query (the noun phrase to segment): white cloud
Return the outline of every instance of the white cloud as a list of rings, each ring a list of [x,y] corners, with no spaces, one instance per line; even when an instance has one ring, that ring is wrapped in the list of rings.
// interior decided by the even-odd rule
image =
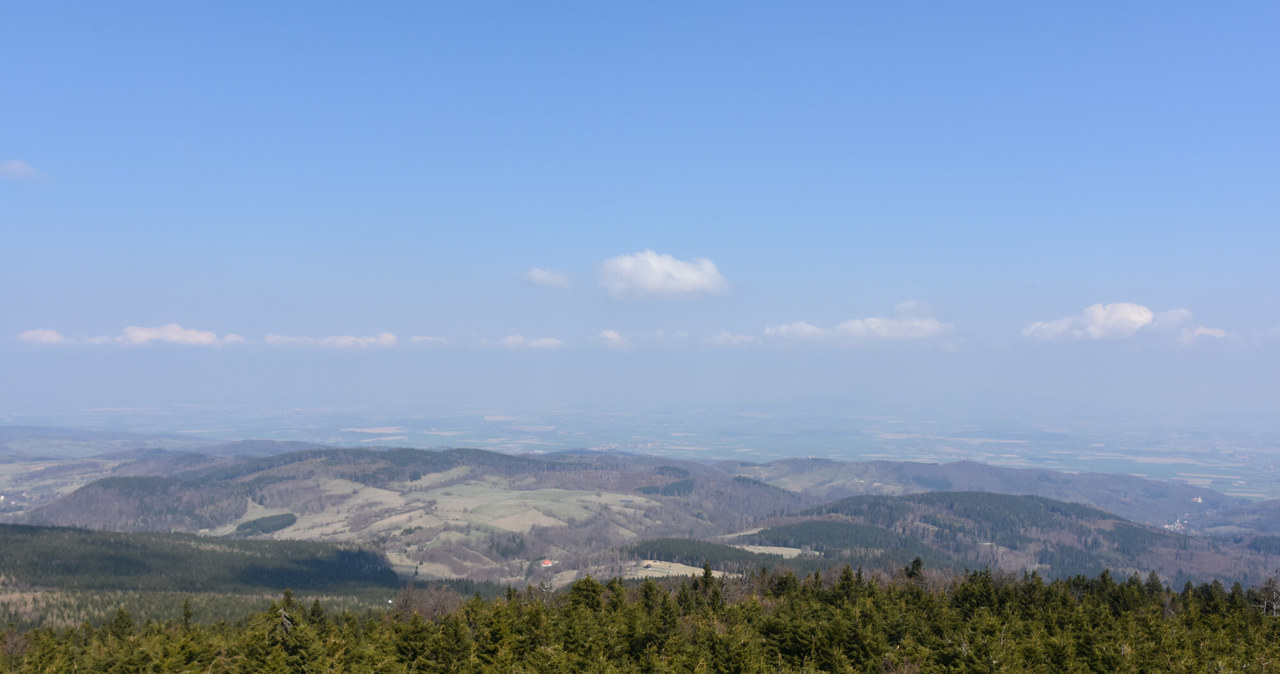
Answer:
[[[803,321],[789,324],[765,328],[766,337],[797,339],[832,339],[848,341],[897,341],[924,340],[947,335],[954,327],[931,316],[932,309],[929,305],[914,301],[897,304],[895,317],[878,317],[856,318],[845,321],[830,329],[825,329]]]
[[[68,338],[52,330],[32,330],[21,333],[18,337],[21,341],[34,344],[67,344],[100,345],[112,344],[143,345],[155,343],[163,343],[193,346],[208,346],[219,347],[224,345],[244,343],[246,339],[236,334],[228,334],[220,339],[213,331],[184,328],[174,322],[163,326],[149,327],[129,326],[123,329],[121,334],[115,337],[103,336]]]
[[[410,339],[411,343],[435,346],[441,346],[448,345],[450,341],[445,338],[430,336],[415,336]]]
[[[1082,314],[1084,321],[1084,330],[1090,338],[1100,339],[1130,336],[1153,321],[1154,315],[1150,309],[1144,306],[1130,303],[1116,303],[1108,305],[1096,304],[1086,308]]]
[[[1027,326],[1021,332],[1026,337],[1045,340],[1055,339],[1072,334],[1079,317],[1069,317],[1052,321],[1038,321]],[[1084,336],[1084,331],[1078,331],[1075,336],[1080,337]]]
[[[793,323],[772,327],[766,327],[765,332],[766,336],[774,337],[797,338],[816,338],[825,336],[827,331],[806,322],[801,321]]]
[[[689,343],[690,337],[688,332],[681,330],[672,330],[660,329],[652,331],[642,332],[630,331],[624,334],[616,330],[607,329],[602,331],[592,338],[592,342],[605,347],[621,350],[656,347],[661,348],[671,348]]]
[[[23,160],[17,159],[9,159],[5,160],[0,160],[0,178],[12,180],[26,180],[38,178],[40,176],[40,172]]]
[[[656,253],[650,249],[634,254],[618,256],[604,261],[599,268],[600,286],[616,298],[670,297],[725,293],[729,290],[729,284],[710,259],[698,258],[691,261],[682,261],[670,255]]]
[[[623,349],[628,348],[631,344],[630,340],[622,336],[619,332],[609,329],[601,331],[597,337],[600,340],[608,347],[616,349]]]
[[[528,282],[532,284],[544,287],[559,289],[566,289],[570,286],[571,282],[570,276],[567,274],[535,267],[528,270],[524,275],[524,279]]]
[[[1086,308],[1080,314],[1046,322],[1042,321],[1033,323],[1022,330],[1023,335],[1031,338],[1048,340],[1069,337],[1079,339],[1114,339],[1130,337],[1139,330],[1149,325],[1154,321],[1155,315],[1153,311],[1143,305],[1122,302],[1104,305],[1096,304]]]
[[[41,329],[24,331],[16,336],[19,340],[30,344],[61,344],[70,341],[55,330]]]
[[[1184,309],[1175,309],[1157,314],[1151,326],[1151,330],[1176,335],[1177,340],[1186,344],[1194,342],[1200,337],[1226,338],[1226,331],[1215,328],[1208,328],[1198,323],[1191,311]]]
[[[1157,313],[1143,305],[1122,302],[1103,305],[1097,304],[1087,307],[1079,314],[1051,321],[1034,322],[1021,331],[1024,336],[1035,339],[1050,340],[1067,338],[1078,339],[1112,340],[1130,338],[1142,331],[1148,331],[1175,335],[1182,342],[1194,342],[1199,336],[1226,337],[1225,331],[1197,324],[1191,311],[1182,308]]]
[[[724,331],[710,340],[710,343],[717,346],[747,346],[755,344],[758,342],[757,338],[749,335],[731,333]]]
[[[1224,338],[1228,335],[1224,330],[1216,328],[1208,328],[1198,325],[1192,329],[1184,329],[1179,336],[1179,340],[1183,342],[1192,342],[1202,336],[1217,338]]]
[[[839,335],[861,340],[869,339],[882,340],[915,340],[932,338],[950,331],[950,326],[930,317],[908,317],[898,318],[870,317],[863,319],[851,319],[836,326],[833,331]]]
[[[396,345],[398,339],[394,334],[384,332],[374,336],[353,336],[343,335],[320,338],[286,336],[271,334],[267,335],[264,341],[268,344],[280,346],[308,346],[328,348],[351,349],[361,349],[375,347],[390,347]]]
[[[144,327],[132,326],[126,327],[118,341],[129,344],[143,344],[155,342],[202,346],[217,346],[220,342],[215,332],[184,328],[174,322],[163,326],[155,327]]]
[[[549,349],[561,347],[565,344],[560,340],[549,337],[530,339],[518,334],[514,334],[503,338],[499,342],[503,347],[514,349],[524,348],[535,349]]]
[[[1186,326],[1194,321],[1194,316],[1188,309],[1175,309],[1155,314],[1151,324],[1152,329],[1166,332],[1178,330]]]

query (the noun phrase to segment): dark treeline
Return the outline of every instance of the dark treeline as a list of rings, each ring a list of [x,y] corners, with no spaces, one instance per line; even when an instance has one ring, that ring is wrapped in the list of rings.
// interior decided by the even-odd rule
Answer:
[[[374,588],[396,588],[401,583],[382,553],[369,548],[311,541],[237,540],[183,534],[93,531],[81,529],[0,524],[0,590],[12,582],[31,587],[65,590],[139,590],[173,592],[278,592],[281,587],[329,592],[361,592]]]
[[[891,577],[868,577],[849,568],[805,576],[763,570],[731,578],[715,577],[709,569],[700,577],[666,583],[581,580],[560,593],[531,588],[490,600],[462,598],[440,588],[406,589],[385,613],[328,612],[320,602],[298,603],[290,593],[241,623],[203,625],[188,607],[168,621],[139,624],[123,609],[103,626],[4,632],[0,637],[0,672],[575,672],[856,672],[1032,672],[1275,671],[1280,660],[1280,623],[1275,616],[1279,594],[1273,581],[1262,589],[1226,588],[1219,583],[1169,589],[1154,575],[1116,580],[1107,573],[1046,583],[1035,574],[1014,580],[984,570],[950,577],[925,570],[918,561]]]

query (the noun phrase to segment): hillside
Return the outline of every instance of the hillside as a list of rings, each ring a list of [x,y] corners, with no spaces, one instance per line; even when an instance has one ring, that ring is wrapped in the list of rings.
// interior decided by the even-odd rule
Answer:
[[[1040,496],[1061,501],[1088,504],[1131,520],[1160,525],[1184,518],[1188,513],[1202,514],[1243,506],[1246,502],[1209,489],[1124,475],[1093,473],[1066,473],[1041,469],[997,467],[969,461],[941,464],[878,461],[847,463],[818,459],[790,459],[761,464],[737,463],[719,464],[727,472],[752,478],[786,489],[830,500],[857,495],[896,495],[940,491],[973,491]]]
[[[398,587],[399,581],[381,552],[356,546],[297,541],[229,540],[178,534],[104,532],[75,529],[0,524],[0,566],[7,582],[37,587],[77,590],[135,590],[181,592],[247,592],[278,591],[281,587],[335,593]]]
[[[69,461],[0,465],[0,496],[17,486],[29,487],[32,498],[3,501],[12,522],[125,531],[174,531],[226,537],[365,543],[383,550],[400,573],[422,577],[460,577],[516,583],[535,582],[566,583],[586,570],[636,563],[626,547],[654,538],[716,540],[736,532],[765,528],[772,531],[737,543],[809,550],[809,556],[787,564],[829,564],[838,559],[883,568],[902,565],[917,556],[932,564],[957,568],[987,564],[1006,569],[1040,569],[1048,573],[1095,573],[1103,568],[1156,569],[1170,577],[1253,577],[1269,548],[1250,549],[1248,535],[1228,541],[1204,541],[1138,525],[1191,521],[1240,508],[1241,502],[1208,490],[1133,477],[991,467],[969,462],[942,465],[883,462],[851,464],[805,459],[756,464],[736,462],[709,464],[621,453],[582,452],[516,456],[466,448],[438,451],[312,448],[284,454],[217,456],[190,451],[131,449]],[[1040,500],[1001,500],[1000,495],[1025,496],[1027,492],[1060,503],[1045,513]],[[948,506],[930,501],[929,494],[973,490],[973,496],[947,496]],[[1242,551],[1238,564],[1229,564],[1217,549]],[[836,546],[835,538],[880,541]],[[1152,538],[1156,543],[1135,547],[1124,540]]]
[[[803,521],[766,529],[743,540],[768,545],[794,545],[806,539],[813,548],[831,559],[862,557],[864,563],[877,558],[866,554],[866,540],[881,540],[879,547],[897,563],[907,557],[903,550],[919,545],[951,560],[951,566],[989,567],[1011,571],[1034,570],[1048,577],[1097,574],[1106,568],[1123,575],[1156,571],[1164,577],[1185,580],[1216,577],[1257,583],[1274,569],[1280,558],[1238,542],[1191,536],[1130,521],[1097,508],[1040,497],[972,492],[932,492],[894,497],[852,497],[806,511]]]
[[[237,621],[266,599],[289,587],[303,596],[323,598],[333,606],[360,611],[383,605],[403,584],[381,552],[367,546],[296,541],[228,540],[181,534],[102,532],[54,527],[0,525],[0,624],[31,627],[75,625],[85,621],[102,622],[123,607],[139,619],[163,620],[193,608],[201,622]]]
[[[1280,534],[1280,500],[1270,500],[1205,514],[1190,520],[1191,525],[1210,534],[1222,536],[1231,536],[1265,534]]]
[[[226,461],[169,475],[127,475],[133,466],[157,460],[153,453],[113,468],[115,476],[99,479],[21,515],[24,523],[128,531],[180,531],[220,536],[257,535],[267,538],[367,542],[385,549],[401,572],[441,577],[463,576],[517,582],[539,577],[544,571],[533,562],[549,557],[571,563],[639,538],[664,535],[713,536],[750,525],[760,518],[796,512],[816,501],[751,479],[732,477],[703,465],[621,455],[522,457],[468,449],[442,451],[329,449]],[[265,527],[251,525],[273,517],[275,526]],[[165,460],[189,460],[168,453]]]
[[[733,571],[782,565],[809,572],[846,564],[879,571],[905,568],[918,559],[927,567],[956,571],[984,567],[1016,573],[1034,571],[1047,578],[1067,578],[1078,575],[1096,575],[1107,569],[1118,575],[1147,574],[1154,571],[1178,584],[1215,578],[1249,584],[1261,583],[1280,563],[1280,537],[1228,540],[1196,537],[1135,523],[1091,507],[1038,497],[970,492],[933,492],[906,496],[866,496],[852,497],[811,509],[801,515],[765,521],[763,527],[720,538],[719,544],[683,539],[646,540],[628,549],[637,557]],[[786,560],[778,554],[792,549],[798,556]]]

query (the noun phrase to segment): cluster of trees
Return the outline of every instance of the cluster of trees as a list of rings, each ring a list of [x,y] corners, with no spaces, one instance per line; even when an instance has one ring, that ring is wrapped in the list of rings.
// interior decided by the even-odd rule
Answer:
[[[848,567],[825,576],[759,571],[728,579],[714,577],[708,568],[702,576],[660,585],[652,581],[628,585],[616,579],[605,584],[586,577],[559,594],[533,588],[489,600],[450,601],[439,592],[408,591],[386,613],[330,614],[318,601],[306,606],[289,594],[240,624],[202,625],[189,607],[168,621],[139,624],[124,610],[100,627],[5,632],[0,637],[0,672],[105,671],[223,672],[536,672],[1017,671],[1273,671],[1280,662],[1280,624],[1269,604],[1276,594],[1213,583],[1171,591],[1155,575],[1116,580],[1107,573],[1046,583],[1035,574],[1012,580],[984,570],[951,577],[928,572],[917,561],[892,577],[866,577]]]
[[[60,591],[109,591],[275,593],[282,587],[337,593],[392,592],[401,583],[382,553],[368,548],[310,541],[241,540],[203,537],[187,534],[94,531],[66,528],[0,524],[0,591],[12,588],[48,588]]]

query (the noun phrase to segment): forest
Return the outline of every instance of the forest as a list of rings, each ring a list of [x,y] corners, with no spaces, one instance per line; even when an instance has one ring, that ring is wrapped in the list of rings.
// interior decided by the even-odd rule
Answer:
[[[702,575],[660,582],[582,579],[560,592],[532,586],[491,599],[466,598],[440,586],[405,587],[386,610],[357,613],[298,600],[290,590],[244,620],[206,624],[187,602],[167,620],[140,622],[122,608],[103,624],[21,631],[10,626],[0,637],[0,672],[609,672],[1025,672],[1274,671],[1280,661],[1280,627],[1275,580],[1253,590],[1213,583],[1171,589],[1155,574],[1116,579],[1108,572],[1047,582],[1034,573],[1016,577],[984,570],[955,574],[928,569],[918,560],[891,574],[867,574],[847,567],[797,577],[792,571],[759,569],[741,575],[716,577],[707,566]]]

